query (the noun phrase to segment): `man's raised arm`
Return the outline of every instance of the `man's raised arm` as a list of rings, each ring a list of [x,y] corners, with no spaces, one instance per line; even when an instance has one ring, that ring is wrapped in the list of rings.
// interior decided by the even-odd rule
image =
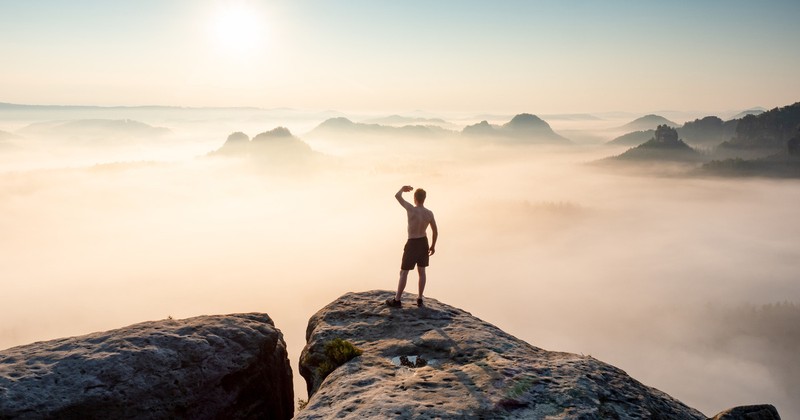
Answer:
[[[414,189],[410,186],[405,185],[407,186],[400,187],[402,188],[395,194],[395,197],[402,206],[407,209],[413,208],[413,205],[405,200],[402,196],[403,193],[406,192],[412,191]]]

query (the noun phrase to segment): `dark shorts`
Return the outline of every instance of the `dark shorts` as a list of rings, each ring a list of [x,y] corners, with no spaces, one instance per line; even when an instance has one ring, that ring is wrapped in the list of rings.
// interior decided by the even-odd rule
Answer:
[[[429,264],[429,253],[428,255],[429,247],[427,237],[408,239],[404,249],[401,266],[401,270],[413,270],[416,264],[420,267],[427,267]]]

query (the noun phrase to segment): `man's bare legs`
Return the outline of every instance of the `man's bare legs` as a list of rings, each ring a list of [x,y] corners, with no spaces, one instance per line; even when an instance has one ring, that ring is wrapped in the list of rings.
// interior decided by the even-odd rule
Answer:
[[[410,270],[401,270],[399,279],[398,288],[395,298],[396,301],[401,301],[403,292],[407,284],[407,278]],[[422,299],[426,283],[426,272],[425,267],[418,266],[419,282],[419,299]]]
[[[409,271],[410,270],[401,270],[400,272],[400,276],[399,280],[398,289],[395,297],[395,301],[399,302],[402,298],[402,294],[406,286],[407,282],[407,278]]]
[[[421,299],[423,298],[423,293],[425,288],[426,282],[426,272],[425,267],[418,266],[419,282],[419,291],[418,298]]]

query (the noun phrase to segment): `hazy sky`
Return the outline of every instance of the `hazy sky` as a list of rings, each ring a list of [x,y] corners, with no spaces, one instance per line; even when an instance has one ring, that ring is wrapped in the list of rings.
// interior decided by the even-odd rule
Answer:
[[[287,107],[403,112],[418,109],[434,111],[562,112],[743,109],[752,106],[777,107],[800,99],[800,48],[799,1],[700,1],[406,1],[351,0],[347,1],[79,0],[0,0],[0,102],[47,104],[229,106]]]

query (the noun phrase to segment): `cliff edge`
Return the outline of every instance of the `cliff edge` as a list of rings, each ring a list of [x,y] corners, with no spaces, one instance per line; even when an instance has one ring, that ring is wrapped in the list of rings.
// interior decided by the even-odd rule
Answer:
[[[305,408],[297,414],[296,419],[351,418],[579,418],[706,419],[705,415],[656,389],[642,384],[619,369],[588,356],[542,350],[516,338],[460,309],[449,306],[434,299],[426,299],[424,308],[413,305],[415,296],[407,293],[401,309],[388,308],[382,301],[394,295],[389,290],[344,294],[311,317],[306,334],[307,343],[301,355],[300,373],[306,380],[310,397]],[[330,346],[336,339],[344,339],[362,352],[331,371]],[[772,413],[777,414],[772,406],[759,406]]]

